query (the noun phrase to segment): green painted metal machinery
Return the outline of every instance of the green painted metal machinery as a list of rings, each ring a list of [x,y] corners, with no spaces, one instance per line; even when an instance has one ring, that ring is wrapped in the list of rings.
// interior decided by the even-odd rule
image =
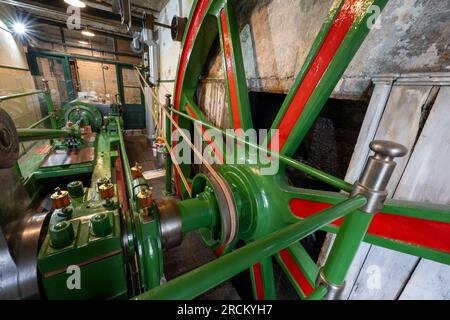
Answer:
[[[370,146],[373,152],[359,180],[352,184],[320,171],[290,158],[298,147],[369,31],[368,22],[372,6],[384,7],[388,0],[336,0],[291,90],[272,127],[278,130],[279,144],[272,133],[260,145],[247,142],[238,131],[231,133],[211,125],[195,101],[200,76],[216,38],[220,38],[232,128],[246,130],[253,127],[235,10],[236,0],[196,0],[185,30],[173,105],[168,95],[165,105],[160,105],[165,124],[166,156],[166,198],[154,202],[151,187],[143,177],[139,166],[130,168],[123,135],[123,119],[113,110],[105,121],[89,106],[74,101],[64,107],[60,118],[62,130],[55,127],[45,132],[31,128],[17,133],[20,139],[60,139],[68,136],[85,142],[62,150],[66,156],[74,151],[79,155],[90,150],[88,161],[39,168],[23,181],[34,199],[51,195],[53,209],[37,224],[25,224],[16,235],[28,234],[31,225],[38,236],[26,242],[36,244],[28,251],[22,250],[31,265],[37,266],[36,272],[25,281],[19,280],[11,290],[27,286],[20,298],[39,296],[50,299],[193,299],[244,271],[249,269],[255,299],[277,299],[273,263],[279,263],[301,299],[336,299],[343,287],[346,275],[360,245],[363,241],[450,265],[450,207],[387,200],[387,186],[398,159],[408,153],[403,146],[388,141],[374,141]],[[199,231],[206,245],[216,252],[218,259],[170,282],[165,280],[163,251],[179,246],[189,232]],[[230,138],[240,154],[241,164],[232,164],[219,139],[213,141],[206,134],[204,147],[212,145],[218,165],[213,166],[203,161],[201,168],[172,160],[177,143],[190,142],[184,132],[197,130],[198,124],[213,130],[223,138]],[[319,268],[299,241],[319,230],[337,233],[337,238],[323,268]],[[287,166],[301,171],[343,192],[327,192],[295,188],[288,184],[285,173]],[[279,161],[279,171],[270,175],[264,173],[267,166]],[[90,125],[97,132],[87,133],[75,127]],[[262,158],[254,161],[250,150],[261,150]],[[191,141],[192,157],[201,153]],[[17,274],[24,274],[26,268],[16,263]],[[180,134],[180,139],[172,142],[172,130]],[[143,84],[152,90],[143,75],[139,74]],[[86,181],[80,182],[81,173],[87,175]],[[42,290],[38,290],[38,282],[42,282]],[[171,196],[175,190],[179,199]]]
[[[90,126],[94,132],[98,132],[100,130],[103,123],[103,119],[102,115],[98,109],[93,105],[75,100],[62,106],[61,109],[59,119],[59,126],[64,127],[69,121],[74,124],[78,125],[81,127],[86,126]]]

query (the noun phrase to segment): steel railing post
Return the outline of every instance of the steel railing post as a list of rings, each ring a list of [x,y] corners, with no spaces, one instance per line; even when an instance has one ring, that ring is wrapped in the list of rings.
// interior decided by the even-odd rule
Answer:
[[[374,156],[369,157],[364,170],[360,178],[355,184],[351,196],[362,195],[367,198],[367,204],[358,210],[347,216],[344,220],[325,265],[319,273],[316,286],[324,285],[329,288],[325,299],[338,299],[341,292],[344,286],[346,276],[351,265],[373,219],[374,215],[380,211],[387,197],[388,193],[386,189],[396,166],[395,158],[402,157],[406,155],[408,151],[404,146],[394,143],[386,141],[373,141],[370,146],[371,150],[375,152]]]

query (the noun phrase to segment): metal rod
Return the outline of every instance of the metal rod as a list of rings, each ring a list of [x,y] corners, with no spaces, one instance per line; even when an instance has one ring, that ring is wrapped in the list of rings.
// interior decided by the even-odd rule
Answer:
[[[42,38],[38,36],[35,36],[39,41],[47,43],[59,45],[71,48],[85,50],[89,50],[101,53],[111,54],[115,55],[126,56],[132,57],[139,58],[139,55],[133,53],[125,52],[114,51],[97,49],[80,46],[69,44],[63,42],[50,40]],[[34,47],[36,48],[34,49],[40,49],[38,48]]]
[[[35,128],[44,122],[52,117],[52,115],[49,115],[45,117],[33,124],[28,127],[27,129],[33,129]]]
[[[31,71],[27,68],[23,67],[17,67],[5,65],[0,65],[0,68],[7,69],[17,70],[22,71]]]
[[[257,149],[266,153],[270,156],[277,158],[282,162],[311,176],[321,181],[339,189],[347,192],[351,192],[353,187],[351,184],[341,179],[335,177],[322,171],[295,160],[288,157],[284,156],[253,143],[247,141],[225,131],[219,129],[213,126],[180,112],[173,108],[169,108],[169,110],[187,119],[200,124],[205,127],[216,131],[226,136]]]
[[[156,22],[155,20],[154,25],[169,29],[172,29],[172,26],[158,22]]]
[[[176,81],[174,80],[158,80],[158,83],[173,83]]]
[[[367,201],[365,197],[358,196],[347,200],[337,205],[265,237],[197,269],[170,282],[163,286],[154,289],[136,297],[135,300],[151,300],[155,299],[164,300],[181,300],[192,299],[202,294],[233,277],[258,262],[290,246],[316,231],[344,216],[365,205]]]
[[[66,24],[67,18],[67,14],[66,10],[57,10],[45,5],[38,6],[33,4],[21,2],[22,1],[6,0],[0,0],[0,2],[18,8],[23,8],[27,12],[33,16],[39,18],[43,20],[51,20]],[[81,18],[81,27],[83,28],[87,26],[93,30],[98,30],[109,34],[113,34],[113,27],[115,29],[114,34],[119,34],[124,37],[128,36],[123,25],[117,22],[107,19],[100,18],[95,16],[83,14]]]
[[[133,179],[132,177],[131,170],[129,162],[127,155],[122,129],[119,118],[116,118],[116,123],[118,130],[119,141],[121,154],[123,162],[125,177],[127,184],[129,195],[131,198],[133,195],[133,187],[132,183]]]
[[[7,28],[0,26],[0,29],[5,31],[11,34],[12,34],[12,31]]]
[[[165,116],[165,140],[167,152],[166,160],[165,164],[166,170],[166,193],[168,194],[172,194],[172,154],[170,151],[171,147],[172,149],[171,138],[171,128],[170,121],[167,116],[166,118]],[[171,95],[167,94],[169,95],[166,95],[166,107],[170,107],[171,103]],[[188,188],[188,185],[185,186]]]
[[[39,57],[51,57],[70,58],[91,61],[102,62],[108,64],[121,65],[130,67],[134,67],[134,65],[130,63],[123,62],[115,60],[106,59],[100,58],[93,56],[84,55],[76,54],[71,54],[59,52],[48,51],[44,51],[37,49],[30,49],[30,52],[34,54]]]
[[[362,242],[365,236],[374,216],[373,214],[369,214],[358,210],[349,215],[345,218],[334,243],[323,270],[323,274],[327,280],[329,282],[337,286],[341,286],[344,284],[347,273]]]
[[[18,136],[20,142],[23,142],[39,140],[46,140],[51,139],[64,138],[70,135],[70,132],[65,130],[42,129],[17,129]]]
[[[197,198],[193,199],[187,200],[178,203],[179,214],[182,221],[182,226],[183,236],[193,231],[199,230],[207,227],[211,225],[213,221],[213,214],[214,210],[211,209],[210,201]]]
[[[1,102],[18,98],[35,95],[41,94],[47,92],[43,90],[34,90],[36,91],[32,91],[20,93],[3,96],[0,96],[0,102]]]
[[[44,97],[47,107],[48,113],[51,118],[50,117],[51,124],[51,128],[53,129],[57,129],[57,123],[55,109],[51,96],[50,91],[49,85],[47,80],[44,80],[44,84],[46,88],[46,93],[45,91]]]

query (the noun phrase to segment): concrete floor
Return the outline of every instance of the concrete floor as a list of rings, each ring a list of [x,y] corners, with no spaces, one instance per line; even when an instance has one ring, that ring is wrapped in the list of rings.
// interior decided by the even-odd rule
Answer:
[[[203,242],[199,233],[191,233],[186,238],[180,247],[170,250],[164,253],[166,279],[169,281],[211,261],[216,258],[212,250],[206,247]],[[137,161],[142,166],[144,171],[148,171],[160,169],[157,164],[157,160],[153,157],[153,153],[149,144],[145,136],[141,135],[125,135],[125,142],[130,165],[134,165]],[[197,300],[240,300],[241,298],[231,282],[227,282],[200,297]],[[159,199],[164,196],[163,193],[165,189],[165,177],[150,180],[149,183],[153,189],[154,198]],[[247,286],[251,286],[250,281]]]

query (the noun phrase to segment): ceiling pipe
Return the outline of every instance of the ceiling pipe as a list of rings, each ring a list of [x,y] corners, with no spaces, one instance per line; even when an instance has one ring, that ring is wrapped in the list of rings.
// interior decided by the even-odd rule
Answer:
[[[147,14],[159,14],[159,10],[151,8],[146,8],[132,3],[131,6],[132,11],[135,17],[141,17],[143,12]],[[85,2],[87,6],[93,8],[110,12],[113,12],[113,8],[111,3],[103,1],[96,2],[92,1],[82,1]]]
[[[31,15],[39,17],[43,20],[47,20],[61,22],[66,23],[68,16],[66,12],[42,6],[38,6],[28,3],[11,0],[0,0],[0,4],[1,3],[13,6],[22,9]],[[94,30],[107,32],[112,33],[118,33],[122,35],[125,35],[129,38],[131,38],[126,29],[123,25],[118,22],[113,21],[84,15],[81,17],[82,23],[81,28],[86,27],[88,24],[90,28]]]

